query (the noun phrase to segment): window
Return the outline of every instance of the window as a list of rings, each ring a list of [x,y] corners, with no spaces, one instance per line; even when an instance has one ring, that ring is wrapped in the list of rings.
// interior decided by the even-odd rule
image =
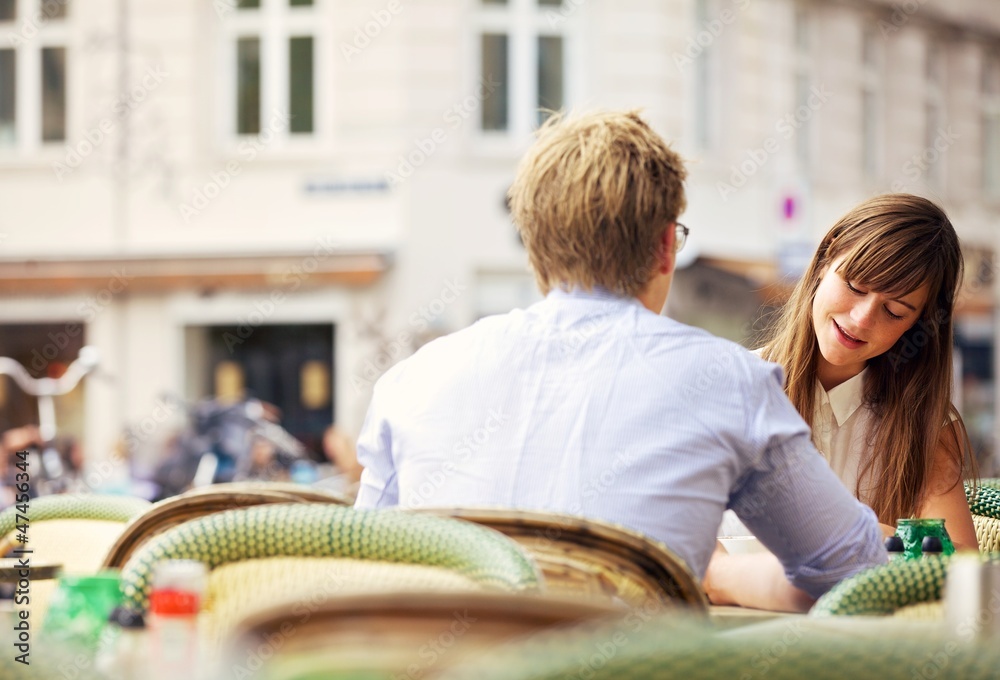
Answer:
[[[1000,55],[988,55],[984,63],[982,84],[983,128],[983,180],[985,193],[991,198],[1000,198]]]
[[[883,135],[882,123],[883,113],[882,41],[873,29],[866,29],[862,38],[861,114],[862,118],[862,167],[865,177],[871,179],[879,177],[882,169],[881,164],[882,155],[881,146]]]
[[[478,79],[478,96],[481,101],[479,120],[481,131],[493,134],[525,134],[546,120],[551,113],[565,108],[569,97],[567,77],[568,29],[579,10],[577,6],[557,0],[479,0],[479,16],[477,42]]]
[[[925,152],[929,160],[927,164],[926,177],[928,183],[934,186],[940,186],[943,178],[944,150],[941,146],[947,138],[943,137],[945,121],[945,69],[944,50],[937,44],[931,41],[928,45],[926,56],[925,81],[925,135],[924,140]]]
[[[810,105],[813,83],[813,59],[812,55],[813,35],[813,23],[810,15],[804,7],[796,7],[794,21],[795,72],[794,76],[795,102],[795,110],[804,114],[797,116],[799,125],[795,139],[796,156],[801,170],[806,171],[810,168],[812,152],[812,110]]]
[[[716,118],[719,112],[718,87],[719,51],[715,42],[710,42],[695,58],[692,66],[694,70],[695,140],[700,149],[707,150],[716,146],[718,141]],[[697,0],[695,7],[695,26],[693,30],[698,34],[718,18],[718,9],[714,0]]]
[[[317,110],[317,5],[320,0],[236,0],[234,11],[223,13],[224,32],[223,45],[227,84],[223,118],[226,135],[272,135],[281,138],[312,135],[316,132]]]
[[[66,141],[67,124],[67,35],[66,20],[69,0],[0,0],[0,34],[7,36],[0,48],[0,149],[29,151],[45,143]]]

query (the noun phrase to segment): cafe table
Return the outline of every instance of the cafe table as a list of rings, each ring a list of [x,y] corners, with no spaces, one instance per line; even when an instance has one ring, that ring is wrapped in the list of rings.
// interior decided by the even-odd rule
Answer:
[[[57,563],[37,561],[32,559],[27,567],[29,580],[32,581],[53,579],[58,577],[62,570],[62,565]],[[24,567],[18,558],[1,558],[0,563],[0,583],[7,583],[16,584],[23,575]]]
[[[735,628],[779,619],[798,618],[805,618],[807,614],[799,613],[780,612],[737,606],[725,606],[711,605],[708,610],[711,623],[720,628]]]

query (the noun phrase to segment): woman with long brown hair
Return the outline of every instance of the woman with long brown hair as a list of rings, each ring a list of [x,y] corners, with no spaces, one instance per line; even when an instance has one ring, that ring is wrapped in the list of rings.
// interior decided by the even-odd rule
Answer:
[[[774,323],[766,330],[760,356],[785,367],[785,392],[812,430],[814,443],[843,482],[863,502],[872,507],[889,536],[899,518],[942,517],[957,549],[979,549],[962,481],[975,473],[967,432],[952,402],[953,315],[963,275],[963,260],[957,233],[943,210],[929,200],[909,194],[887,194],[868,199],[844,215],[823,238],[807,270]],[[704,585],[714,603],[759,606],[759,590],[746,580],[747,574],[777,568],[770,555],[714,556]]]
[[[957,548],[979,548],[962,482],[974,460],[964,426],[952,402],[953,314],[963,272],[963,260],[957,233],[943,210],[929,200],[909,194],[890,194],[873,197],[846,213],[823,238],[807,270],[763,344],[762,357],[785,367],[787,395],[813,430],[814,442],[855,495],[874,509],[881,523],[893,527],[900,517],[942,517]]]

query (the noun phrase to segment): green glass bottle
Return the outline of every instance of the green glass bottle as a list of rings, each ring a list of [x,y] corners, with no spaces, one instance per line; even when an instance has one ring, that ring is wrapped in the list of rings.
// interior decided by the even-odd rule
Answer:
[[[94,653],[111,611],[121,603],[120,578],[117,570],[107,570],[94,575],[65,575],[61,577],[53,594],[43,622],[42,632],[50,641],[75,645]]]
[[[904,548],[903,555],[905,559],[917,559],[924,555],[923,546],[928,546],[928,554],[931,554],[932,548],[937,548],[940,541],[940,551],[935,551],[941,555],[952,555],[956,550],[947,532],[944,519],[923,519],[907,518],[898,520],[896,534],[902,540]],[[935,540],[924,541],[929,537]]]

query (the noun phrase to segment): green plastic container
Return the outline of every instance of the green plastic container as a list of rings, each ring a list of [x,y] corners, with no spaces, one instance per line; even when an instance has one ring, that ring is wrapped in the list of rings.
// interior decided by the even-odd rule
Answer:
[[[931,536],[939,538],[942,545],[941,555],[952,555],[956,550],[945,528],[945,519],[898,519],[896,535],[902,540],[904,547],[903,555],[905,559],[917,559],[923,556],[922,545],[924,538]]]
[[[106,571],[92,576],[61,576],[52,597],[45,617],[42,632],[47,640],[61,642],[95,651],[111,611],[122,602],[119,573],[115,571]]]

